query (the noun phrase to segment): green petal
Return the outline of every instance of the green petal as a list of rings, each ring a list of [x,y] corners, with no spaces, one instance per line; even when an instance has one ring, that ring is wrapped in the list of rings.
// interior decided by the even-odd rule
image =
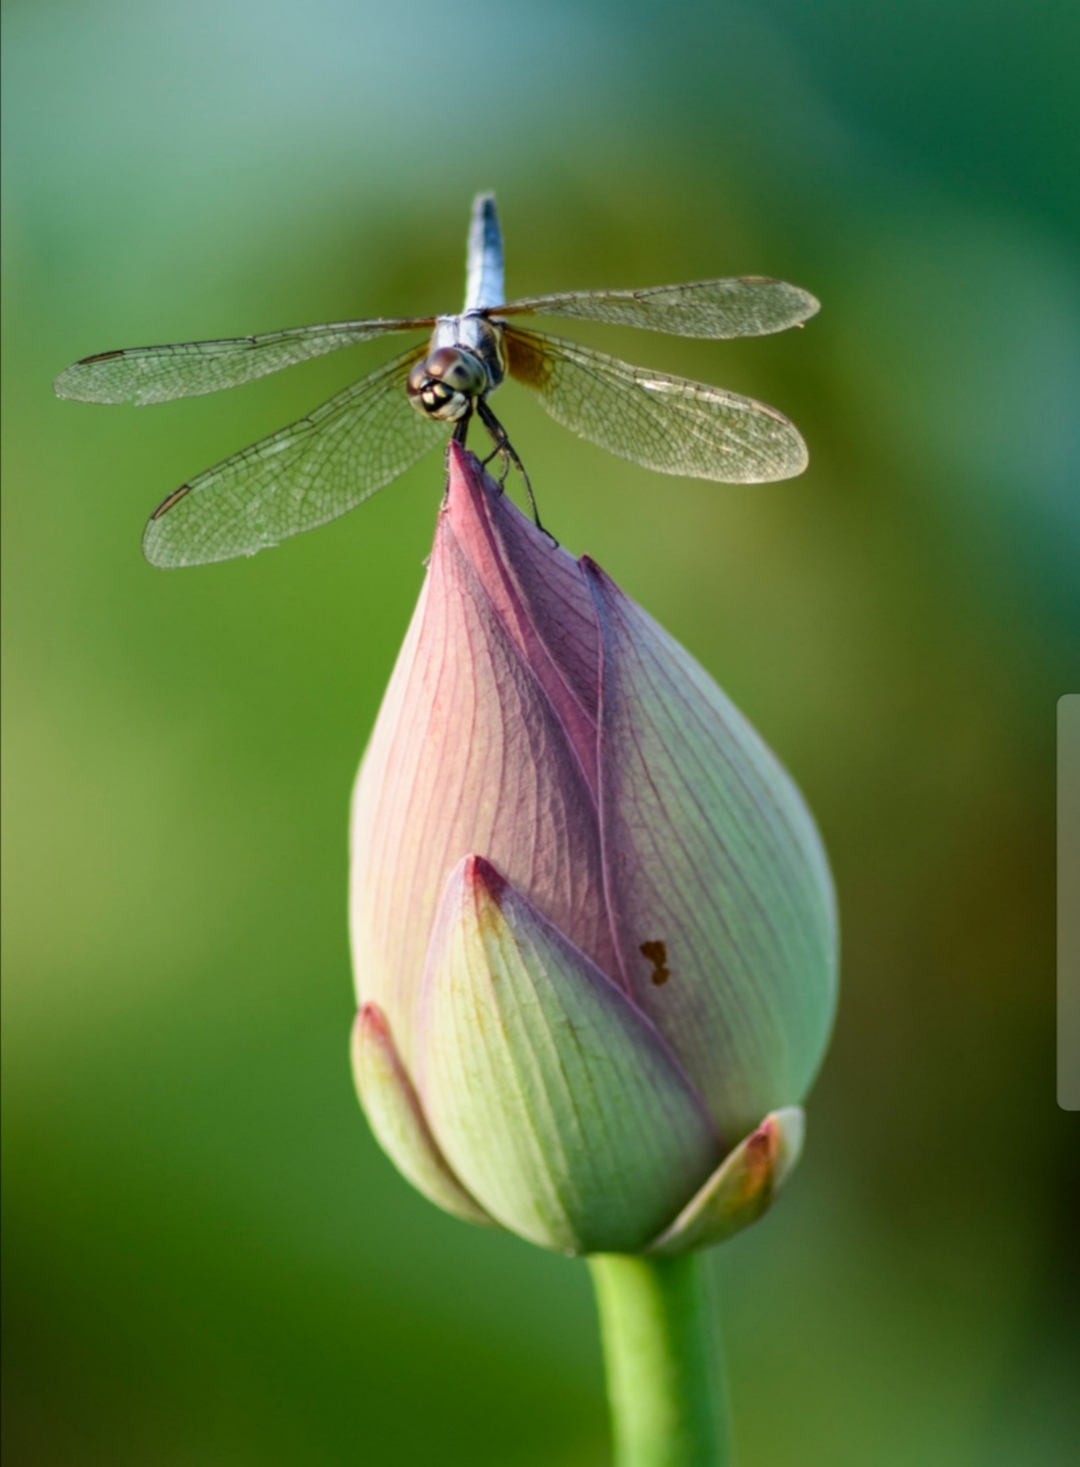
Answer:
[[[837,949],[835,905],[829,866],[810,812],[791,778],[705,670],[592,563],[585,561],[601,627],[600,810],[607,896],[625,990],[662,1032],[704,1098],[724,1138],[744,1137],[764,1114],[805,1096],[824,1053],[835,1009]]]
[[[481,858],[469,857],[456,868],[448,883],[434,932],[419,1017],[419,1087],[433,1132],[456,1174],[497,1220],[537,1244],[569,1253],[638,1251],[693,1193],[716,1163],[719,1141],[695,1090],[653,1026],[606,976]]]
[[[496,1225],[456,1179],[434,1141],[414,1089],[400,1061],[384,1017],[375,1005],[368,1003],[359,1013],[353,1029],[351,1051],[354,1078],[360,1099],[376,1139],[407,1180],[436,1205],[465,1220],[489,1226]]]
[[[718,1244],[765,1213],[801,1154],[804,1131],[804,1112],[797,1106],[771,1113],[727,1158],[675,1220],[646,1250],[650,1254],[670,1256]]]

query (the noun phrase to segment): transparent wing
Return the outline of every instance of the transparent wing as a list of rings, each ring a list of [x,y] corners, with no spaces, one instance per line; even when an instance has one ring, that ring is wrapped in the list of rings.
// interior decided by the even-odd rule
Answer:
[[[752,399],[717,388],[629,364],[564,340],[507,326],[504,336],[510,375],[537,393],[544,407],[560,423],[608,451],[660,472],[732,483],[762,482],[791,477],[803,471],[808,461],[806,446],[794,426],[778,411]]]
[[[384,334],[433,327],[435,318],[401,318],[308,326],[248,337],[134,348],[97,354],[76,363],[57,376],[53,387],[59,397],[92,402],[149,404],[206,394],[254,380],[302,361]]]
[[[423,417],[410,406],[404,384],[411,365],[426,353],[426,345],[402,355],[356,383],[303,418],[248,447],[176,489],[153,513],[144,531],[143,550],[150,563],[167,568],[207,563],[253,553],[340,516],[404,471],[423,454],[446,440],[447,426]]]
[[[631,326],[684,336],[717,339],[773,334],[803,322],[820,310],[819,302],[806,291],[782,281],[761,277],[742,277],[628,291],[575,292],[524,299],[490,309],[489,314],[499,317],[521,314],[562,316]]]

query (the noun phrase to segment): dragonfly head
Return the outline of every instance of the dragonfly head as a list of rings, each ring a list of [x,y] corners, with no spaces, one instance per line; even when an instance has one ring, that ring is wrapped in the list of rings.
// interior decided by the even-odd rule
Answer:
[[[457,421],[469,411],[473,401],[491,386],[487,371],[478,357],[458,347],[441,347],[413,366],[407,381],[407,391],[412,405],[424,415],[445,421]]]

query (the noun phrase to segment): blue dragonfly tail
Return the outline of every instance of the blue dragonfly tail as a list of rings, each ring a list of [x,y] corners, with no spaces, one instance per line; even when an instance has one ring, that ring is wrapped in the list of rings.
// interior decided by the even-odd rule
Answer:
[[[503,242],[493,193],[481,193],[476,196],[473,203],[468,245],[466,298],[464,312],[502,304],[505,300]]]

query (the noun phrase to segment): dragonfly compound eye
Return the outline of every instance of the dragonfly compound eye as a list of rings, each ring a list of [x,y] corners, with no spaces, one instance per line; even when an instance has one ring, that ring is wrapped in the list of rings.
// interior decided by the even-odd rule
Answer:
[[[423,414],[447,421],[456,421],[466,413],[472,399],[480,395],[489,385],[486,372],[481,362],[470,353],[454,348],[439,348],[413,367],[409,375],[407,389],[412,405]]]
[[[428,356],[424,365],[428,375],[443,382],[454,391],[465,393],[470,396],[477,396],[489,386],[486,370],[476,356],[459,348],[443,347]]]

